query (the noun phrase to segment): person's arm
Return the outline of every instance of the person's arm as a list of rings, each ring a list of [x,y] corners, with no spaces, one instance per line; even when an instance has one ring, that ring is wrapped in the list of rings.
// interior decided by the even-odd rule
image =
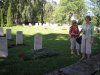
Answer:
[[[69,37],[71,38],[72,35],[74,35],[72,28],[73,27],[70,27],[69,32]]]

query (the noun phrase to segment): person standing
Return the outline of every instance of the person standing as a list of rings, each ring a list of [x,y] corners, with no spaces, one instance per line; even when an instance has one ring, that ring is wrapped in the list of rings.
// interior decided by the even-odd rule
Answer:
[[[76,39],[79,35],[79,28],[78,28],[76,20],[74,20],[73,19],[72,24],[69,30],[70,41],[71,43],[70,50],[71,48],[71,54],[73,54],[76,49],[77,51],[77,55],[80,55],[79,50],[79,45],[76,41]]]
[[[93,42],[93,38],[94,34],[93,36],[94,31],[94,27],[91,22],[91,17],[90,16],[86,16],[85,19],[85,23],[83,23],[81,33],[82,31],[82,39],[81,43],[82,41],[81,46],[81,50],[82,56],[80,60],[82,60],[86,57],[88,60],[90,58],[91,52],[91,46]]]

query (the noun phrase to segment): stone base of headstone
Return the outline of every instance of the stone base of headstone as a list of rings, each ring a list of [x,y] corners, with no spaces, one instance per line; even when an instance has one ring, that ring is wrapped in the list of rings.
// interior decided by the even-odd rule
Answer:
[[[19,44],[15,45],[17,44],[13,44],[7,47],[9,48],[7,49],[14,48],[22,46],[28,46],[25,44]]]

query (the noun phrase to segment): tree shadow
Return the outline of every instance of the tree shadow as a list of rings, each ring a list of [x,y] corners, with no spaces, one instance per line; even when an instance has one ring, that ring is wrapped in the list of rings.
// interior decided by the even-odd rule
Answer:
[[[16,73],[18,75],[25,75],[26,72],[32,74],[34,73],[36,75],[43,75],[43,74],[54,70],[57,69],[70,65],[78,61],[80,57],[81,56],[74,55],[70,55],[70,41],[67,34],[60,34],[52,33],[50,34],[41,34],[43,38],[43,49],[47,50],[45,51],[50,51],[50,52],[54,51],[60,54],[61,55],[49,57],[48,58],[36,59],[31,59],[27,61],[22,60],[21,56],[20,58],[19,55],[20,54],[28,54],[32,52],[34,48],[34,35],[24,35],[24,44],[26,45],[15,46],[16,44],[16,35],[14,34],[11,35],[13,36],[12,40],[8,40],[8,47],[9,47],[11,48],[8,48],[8,56],[5,60],[1,61],[0,62],[0,74],[4,75],[2,74],[9,75],[7,74],[14,75]],[[99,48],[100,50],[99,43],[100,45],[99,39],[100,41],[100,35],[97,35],[95,38],[95,42],[93,44],[93,48],[92,46],[93,51],[93,55],[100,53],[100,52]],[[14,45],[14,47],[10,47],[11,46]],[[31,57],[33,57],[32,55]],[[52,67],[51,65],[52,63]]]

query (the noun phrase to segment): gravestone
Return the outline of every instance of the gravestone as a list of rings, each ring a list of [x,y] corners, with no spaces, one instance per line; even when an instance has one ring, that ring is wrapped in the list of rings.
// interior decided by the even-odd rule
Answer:
[[[21,25],[24,27],[27,25],[23,24]]]
[[[35,27],[38,27],[39,26],[38,23],[35,23]]]
[[[52,28],[54,31],[58,29],[58,25],[56,24],[52,24],[51,28]]]
[[[47,24],[43,23],[43,28],[46,29],[48,28]]]
[[[23,35],[22,31],[17,31],[16,38],[16,45],[24,44],[23,43]]]
[[[11,30],[12,29],[6,29],[6,37],[8,40],[12,39]]]
[[[8,50],[7,41],[6,37],[0,37],[0,57],[7,57],[8,55]]]
[[[0,36],[4,36],[3,28],[0,28]]]
[[[29,23],[29,27],[33,26],[31,25],[33,24]]]
[[[38,33],[38,35],[37,33],[34,37],[34,50],[37,50],[42,49],[42,35]]]

